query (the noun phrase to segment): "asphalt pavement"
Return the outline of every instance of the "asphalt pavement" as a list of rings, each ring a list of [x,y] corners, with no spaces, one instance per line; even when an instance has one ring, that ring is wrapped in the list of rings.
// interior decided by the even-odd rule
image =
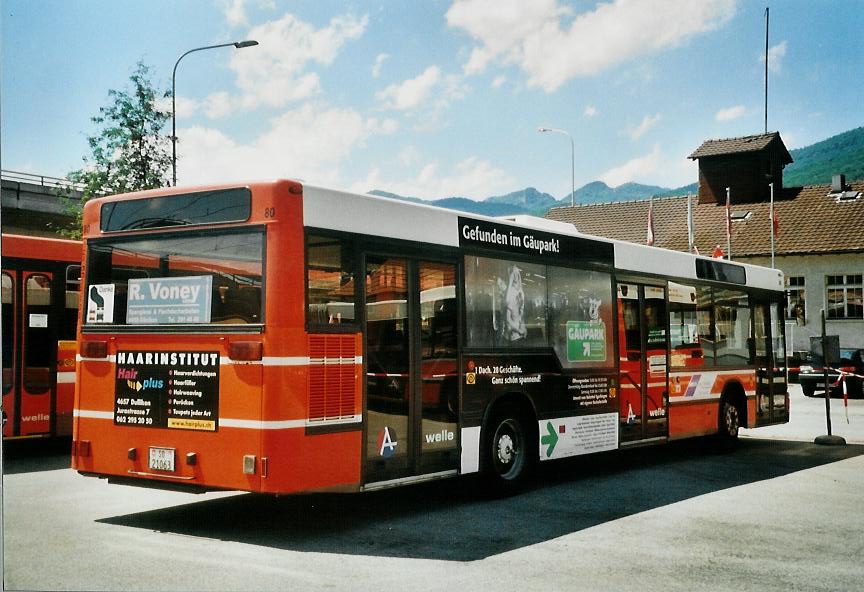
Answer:
[[[864,514],[861,510],[864,470],[864,400],[849,402],[849,424],[842,401],[832,400],[832,427],[851,444],[829,448],[811,443],[825,432],[824,399],[807,399],[793,386],[792,422],[785,426],[747,431],[733,452],[717,452],[708,438],[542,465],[536,484],[518,496],[491,500],[480,496],[469,478],[359,495],[303,495],[278,498],[238,493],[187,494],[111,485],[97,479],[82,477],[65,467],[65,451],[48,448],[35,455],[15,451],[5,458],[3,488],[4,587],[15,590],[441,590],[446,589],[505,590],[860,590],[864,581]]]

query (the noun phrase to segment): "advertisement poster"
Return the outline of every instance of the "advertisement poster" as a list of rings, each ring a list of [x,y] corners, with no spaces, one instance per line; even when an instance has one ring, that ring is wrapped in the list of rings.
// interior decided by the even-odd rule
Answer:
[[[618,448],[618,422],[617,413],[578,416],[539,421],[540,445],[540,458],[543,460],[566,457],[604,451],[614,450]]]
[[[114,307],[115,288],[114,284],[99,284],[97,285],[91,285],[87,294],[87,300],[86,323],[113,323]]]
[[[199,352],[177,351],[121,351],[117,353],[114,419],[116,425],[209,431],[218,431],[219,376],[219,353],[209,351]]]
[[[209,323],[211,318],[212,276],[208,275],[162,278],[129,279],[128,284],[126,323],[131,325],[146,324],[172,324]]]
[[[601,320],[598,321],[570,321],[566,322],[567,340],[567,361],[572,362],[580,362],[593,361],[602,362],[606,360],[607,347],[605,323]]]

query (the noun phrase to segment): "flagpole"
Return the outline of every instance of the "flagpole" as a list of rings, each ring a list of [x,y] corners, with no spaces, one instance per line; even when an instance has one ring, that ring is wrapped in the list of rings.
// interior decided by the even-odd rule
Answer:
[[[654,234],[653,219],[653,196],[649,200],[648,220],[648,224],[646,242],[648,246],[653,246],[655,238]]]
[[[731,220],[730,197],[731,192],[731,188],[727,186],[726,191],[726,223],[727,245],[727,251],[726,255],[728,260],[732,260],[731,233],[732,235]]]
[[[775,269],[775,240],[774,236],[775,232],[774,195],[774,184],[773,182],[769,184],[770,188],[770,221],[769,219],[771,242],[770,240],[771,250],[771,267]]]
[[[769,8],[766,6],[765,15],[765,72],[765,81],[764,85],[765,97],[764,123],[765,127],[765,132],[767,135],[768,107],[768,77],[769,67],[768,63],[769,55]]]
[[[692,254],[694,250],[694,244],[695,240],[693,224],[693,219],[691,198],[691,194],[692,193],[688,192],[687,197],[687,214],[688,236],[688,252]]]

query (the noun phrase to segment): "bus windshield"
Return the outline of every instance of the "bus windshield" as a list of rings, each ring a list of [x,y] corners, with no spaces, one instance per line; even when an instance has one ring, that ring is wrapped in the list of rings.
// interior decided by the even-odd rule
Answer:
[[[138,325],[145,326],[221,324],[259,324],[263,322],[262,290],[264,231],[244,229],[149,235],[145,237],[92,240],[88,246],[88,277],[84,325]]]

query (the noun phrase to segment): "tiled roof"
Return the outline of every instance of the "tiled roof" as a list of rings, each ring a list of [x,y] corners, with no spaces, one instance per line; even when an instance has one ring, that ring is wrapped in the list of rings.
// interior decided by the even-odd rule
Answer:
[[[786,149],[778,132],[771,133],[732,138],[707,140],[696,150],[687,157],[691,159],[731,154],[762,151],[777,139],[783,149],[785,165],[794,161]]]
[[[849,190],[863,193],[857,200],[838,203],[836,197],[829,195],[831,185],[819,185],[784,189],[775,201],[779,230],[774,252],[778,255],[864,252],[864,180],[850,183]],[[642,244],[646,243],[648,200],[553,208],[545,216],[550,219],[573,223],[580,232]],[[770,233],[769,202],[732,205],[732,212],[752,213],[747,220],[732,221],[732,257],[770,255]],[[685,197],[654,198],[653,210],[655,246],[685,252],[688,248],[687,223],[687,201]],[[710,256],[717,244],[726,252],[725,204],[696,204],[695,195],[692,201],[696,245],[701,254]]]

